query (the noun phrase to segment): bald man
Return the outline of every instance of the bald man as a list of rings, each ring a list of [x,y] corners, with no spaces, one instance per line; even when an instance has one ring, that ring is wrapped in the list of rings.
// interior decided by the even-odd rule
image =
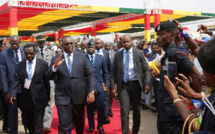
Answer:
[[[81,49],[82,50],[86,53],[87,53],[86,49],[87,45],[87,41],[86,40],[82,40],[84,41],[81,41],[80,45]]]
[[[121,111],[122,134],[129,134],[129,110],[130,104],[133,108],[133,123],[132,134],[137,134],[139,130],[140,124],[140,106],[141,90],[144,89],[147,95],[150,91],[150,82],[151,76],[148,65],[147,61],[146,61],[142,51],[136,49],[131,47],[132,45],[132,40],[130,35],[124,35],[122,38],[122,44],[124,48],[124,50],[122,50],[115,54],[111,72],[110,85],[112,92],[113,97],[119,96]],[[115,88],[115,84],[117,84],[117,91]]]
[[[19,62],[26,58],[25,57],[23,53],[23,48],[19,46],[21,42],[19,37],[16,35],[14,35],[10,37],[10,41],[11,47],[0,53],[0,63],[1,69],[0,67],[2,84],[3,90],[4,95],[5,93],[5,98],[8,103],[9,101],[10,93],[13,77],[15,70],[15,65]],[[15,100],[14,103],[14,105],[8,104],[9,110],[9,126],[3,126],[3,131],[8,132],[9,132],[12,134],[18,134],[18,117],[17,104],[17,100]]]

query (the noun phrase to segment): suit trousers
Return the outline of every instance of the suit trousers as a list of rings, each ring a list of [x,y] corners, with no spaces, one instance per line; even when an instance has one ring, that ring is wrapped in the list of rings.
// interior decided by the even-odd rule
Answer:
[[[104,97],[105,111],[105,117],[108,118],[109,108],[109,97],[108,92],[105,92]]]
[[[97,106],[98,110],[98,116],[97,118],[98,122],[98,126],[102,126],[105,122],[106,124],[105,111],[104,100],[104,96],[105,92],[97,95],[96,96],[96,100],[95,102],[91,104],[87,104],[87,111],[88,119],[89,127],[91,128],[95,128],[94,116],[95,106]],[[103,99],[103,103],[102,101]]]
[[[43,120],[43,123],[44,129],[50,129],[52,121],[52,105],[53,95],[55,87],[54,81],[52,80],[50,80],[50,84],[51,88],[50,93],[50,102],[49,100],[48,105],[45,109],[45,112]]]
[[[72,121],[74,117],[74,120],[76,128],[76,133],[79,134],[83,134],[85,122],[85,104],[83,104],[75,105],[71,100],[70,104],[66,105],[57,105],[57,108],[59,119],[58,134],[71,134],[72,126],[73,126]]]
[[[112,104],[113,102],[113,98],[111,94],[111,90],[108,91],[109,101],[109,109],[108,113],[112,112],[111,111]]]
[[[1,115],[3,118],[3,124],[2,129],[5,130],[9,128],[9,116],[8,118],[9,111],[7,102],[5,100],[5,95],[2,91],[1,93]]]
[[[32,134],[42,134],[43,132],[43,127],[42,122],[43,124],[43,118],[45,110],[46,109],[40,109],[38,110],[31,107],[30,109],[27,105],[26,107],[22,109],[22,116],[25,120],[26,126],[29,130],[29,133]]]
[[[122,134],[129,134],[129,112],[130,104],[133,108],[133,125],[132,132],[134,133],[138,133],[140,125],[140,103],[141,93],[141,89],[140,85],[138,81],[135,81],[131,82],[123,83],[121,93],[120,91],[119,97],[121,112],[121,120],[122,130]]]
[[[17,103],[18,97],[17,99],[13,101],[13,105],[9,104],[8,103],[9,113],[9,121],[10,133],[13,134],[18,134],[18,112]]]

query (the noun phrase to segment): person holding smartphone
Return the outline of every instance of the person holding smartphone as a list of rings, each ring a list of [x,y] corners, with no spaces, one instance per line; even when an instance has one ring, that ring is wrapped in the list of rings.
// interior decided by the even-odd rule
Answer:
[[[170,95],[164,86],[164,75],[167,75],[167,66],[168,62],[176,62],[177,66],[177,74],[181,73],[192,78],[192,81],[193,87],[196,92],[200,92],[201,88],[201,76],[197,69],[195,68],[193,63],[178,49],[174,43],[175,37],[178,36],[177,33],[177,27],[176,23],[168,21],[164,22],[156,26],[155,30],[157,33],[157,43],[165,52],[165,53],[161,61],[160,78],[160,82],[157,93],[158,111],[157,127],[158,131],[159,134],[181,134],[183,125],[184,122],[176,108],[173,103],[173,101]],[[179,95],[180,94],[182,93],[178,91]]]

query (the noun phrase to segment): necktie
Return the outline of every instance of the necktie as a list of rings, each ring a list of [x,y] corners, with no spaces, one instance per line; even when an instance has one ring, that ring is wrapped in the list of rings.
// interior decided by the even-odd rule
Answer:
[[[28,65],[28,77],[30,81],[32,78],[32,62],[29,62]]]
[[[92,68],[96,67],[94,66],[95,60],[94,62],[94,57],[95,56],[91,55],[91,62],[90,60]]]
[[[100,50],[99,51],[98,49],[97,54],[100,55]]]
[[[17,62],[19,62],[18,51],[17,50],[15,51],[16,57]]]
[[[125,55],[125,59],[124,70],[124,76],[123,80],[126,84],[127,83],[129,78],[129,73],[128,75],[129,71],[129,51],[126,51]]]
[[[43,48],[41,48],[41,56],[44,57]]]
[[[68,57],[68,68],[70,75],[71,77],[72,75],[72,62],[70,58],[71,55],[69,53],[67,57]]]

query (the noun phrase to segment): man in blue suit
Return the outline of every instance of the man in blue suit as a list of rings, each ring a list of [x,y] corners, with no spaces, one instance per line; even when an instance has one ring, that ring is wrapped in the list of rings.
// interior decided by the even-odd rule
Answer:
[[[95,41],[95,49],[96,49],[95,53],[98,55],[104,56],[106,65],[108,69],[108,73],[110,73],[111,69],[111,61],[109,56],[109,52],[103,49],[102,50],[103,41],[101,39],[97,38]],[[104,100],[105,106],[105,114],[107,123],[110,123],[110,119],[108,117],[109,111],[111,111],[109,105],[109,96],[108,92],[109,91],[105,92]]]
[[[96,79],[96,99],[95,103],[89,104],[87,106],[87,112],[88,116],[89,128],[87,132],[90,133],[94,130],[95,126],[94,119],[94,115],[95,105],[97,106],[98,110],[98,116],[97,121],[98,119],[98,124],[97,128],[101,134],[104,134],[103,124],[106,124],[105,111],[104,99],[105,91],[108,90],[109,84],[109,75],[107,67],[105,62],[105,58],[103,56],[95,54],[95,45],[93,41],[91,39],[87,44],[87,52],[88,54],[86,56],[88,60],[89,60],[94,71],[94,75]],[[105,86],[104,88],[103,84],[104,82]],[[88,81],[87,82],[88,84]]]
[[[1,70],[0,68],[1,74],[1,78],[2,82],[3,92],[4,92],[6,101],[9,102],[10,93],[13,76],[15,72],[15,65],[19,62],[26,58],[25,57],[23,53],[23,48],[19,46],[21,42],[18,36],[16,35],[14,35],[10,37],[10,41],[11,47],[7,49],[0,54],[1,59],[0,62]],[[12,134],[17,134],[18,132],[18,115],[17,104],[17,100],[15,100],[14,103],[14,105],[8,104],[9,106],[9,122],[10,130],[3,130]]]
[[[62,44],[64,51],[61,55],[56,56],[52,58],[50,67],[47,73],[47,77],[51,80],[55,79],[56,83],[55,94],[55,103],[57,107],[59,119],[58,134],[71,134],[71,130],[73,126],[72,121],[74,119],[77,134],[83,134],[84,127],[85,121],[85,107],[86,101],[89,105],[95,101],[95,88],[96,90],[94,73],[89,61],[84,53],[79,53],[81,52],[74,51],[74,42],[71,37],[64,37],[62,40]],[[88,90],[86,90],[85,78],[86,76],[89,82],[88,86]]]

